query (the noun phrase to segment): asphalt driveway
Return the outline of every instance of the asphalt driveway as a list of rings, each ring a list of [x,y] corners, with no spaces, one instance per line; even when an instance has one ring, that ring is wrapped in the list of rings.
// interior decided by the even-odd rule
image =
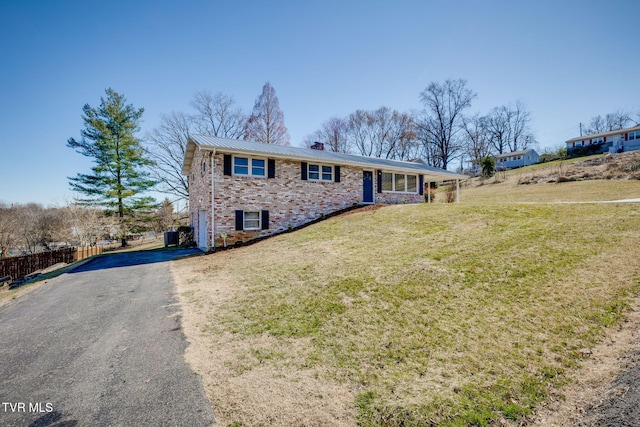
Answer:
[[[205,395],[200,378],[189,369],[182,357],[187,344],[180,326],[180,313],[170,277],[168,260],[194,252],[190,250],[163,251],[122,253],[97,258],[70,273],[58,277],[10,304],[0,307],[0,425],[25,426],[196,426],[212,425],[214,419],[213,410]]]

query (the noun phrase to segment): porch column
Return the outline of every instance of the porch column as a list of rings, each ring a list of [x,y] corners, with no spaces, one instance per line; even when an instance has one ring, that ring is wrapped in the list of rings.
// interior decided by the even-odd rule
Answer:
[[[456,180],[456,203],[460,203],[460,181],[458,180]]]

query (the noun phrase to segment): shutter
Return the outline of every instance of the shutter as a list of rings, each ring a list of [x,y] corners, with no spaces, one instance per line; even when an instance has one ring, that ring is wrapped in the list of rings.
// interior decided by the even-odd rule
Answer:
[[[334,169],[334,181],[336,182],[340,182],[340,166],[335,166]]]
[[[236,210],[235,212],[236,218],[235,216],[235,221],[236,231],[240,231],[244,229],[244,212],[241,210]]]
[[[268,159],[268,171],[267,178],[275,178],[275,159]]]
[[[377,170],[377,193],[382,193],[382,174],[381,170]]]
[[[228,154],[225,154],[223,159],[224,161],[223,171],[224,175],[231,176],[232,174],[232,156]]]
[[[630,134],[626,133],[625,134],[625,141],[628,141],[628,135]]]
[[[420,195],[424,195],[424,177],[423,175],[419,175],[419,193]]]
[[[264,230],[268,230],[269,228],[269,211],[267,210],[262,210],[261,215],[261,229]]]
[[[307,174],[308,172],[307,167],[307,163],[305,162],[301,162],[301,180],[307,180],[308,178]]]

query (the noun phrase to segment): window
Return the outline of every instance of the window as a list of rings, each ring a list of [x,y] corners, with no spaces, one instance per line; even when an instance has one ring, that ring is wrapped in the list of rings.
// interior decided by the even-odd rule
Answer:
[[[403,174],[395,174],[394,177],[394,187],[395,191],[405,191],[405,182],[406,176]]]
[[[251,211],[235,210],[235,230],[239,231],[246,230],[252,231],[259,230],[269,230],[269,210],[255,211]]]
[[[266,162],[264,159],[260,159],[244,157],[233,157],[233,175],[240,175],[260,177],[266,177]]]
[[[308,180],[325,181],[333,181],[333,167],[324,165],[312,164],[308,164]]]
[[[202,163],[201,168],[201,172],[204,173],[206,172],[206,160],[203,160]]]
[[[382,191],[395,192],[403,192],[418,193],[418,180],[416,175],[411,175],[382,172],[382,180],[381,187]]]
[[[261,230],[260,217],[260,212],[245,211],[244,214],[244,227],[243,225],[244,230]]]
[[[382,173],[382,190],[385,191],[393,191],[393,174],[391,173]]]
[[[628,137],[629,140],[634,140],[637,133],[631,132],[629,132]],[[638,136],[640,136],[639,134]]]
[[[407,192],[418,192],[417,183],[417,176],[413,175],[407,175],[407,181],[406,179],[407,185]]]

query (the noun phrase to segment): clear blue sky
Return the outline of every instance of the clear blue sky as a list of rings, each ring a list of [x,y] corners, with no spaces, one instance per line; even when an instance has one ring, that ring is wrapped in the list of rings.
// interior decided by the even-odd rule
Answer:
[[[570,1],[444,1],[188,1],[0,1],[0,200],[9,203],[39,202],[48,205],[73,197],[66,178],[80,172],[89,172],[90,161],[65,146],[68,138],[81,136],[83,104],[97,106],[107,87],[124,94],[132,105],[145,109],[140,137],[158,125],[161,113],[189,110],[189,102],[195,92],[204,89],[232,94],[239,106],[249,111],[267,80],[276,90],[294,146],[332,115],[344,116],[358,109],[374,109],[384,105],[404,112],[420,108],[419,94],[430,82],[463,77],[478,96],[469,112],[487,113],[491,108],[522,99],[531,111],[535,133],[541,148],[554,147],[579,133],[578,125],[596,115],[623,109],[640,113],[640,56],[638,52],[640,3],[636,0]]]

